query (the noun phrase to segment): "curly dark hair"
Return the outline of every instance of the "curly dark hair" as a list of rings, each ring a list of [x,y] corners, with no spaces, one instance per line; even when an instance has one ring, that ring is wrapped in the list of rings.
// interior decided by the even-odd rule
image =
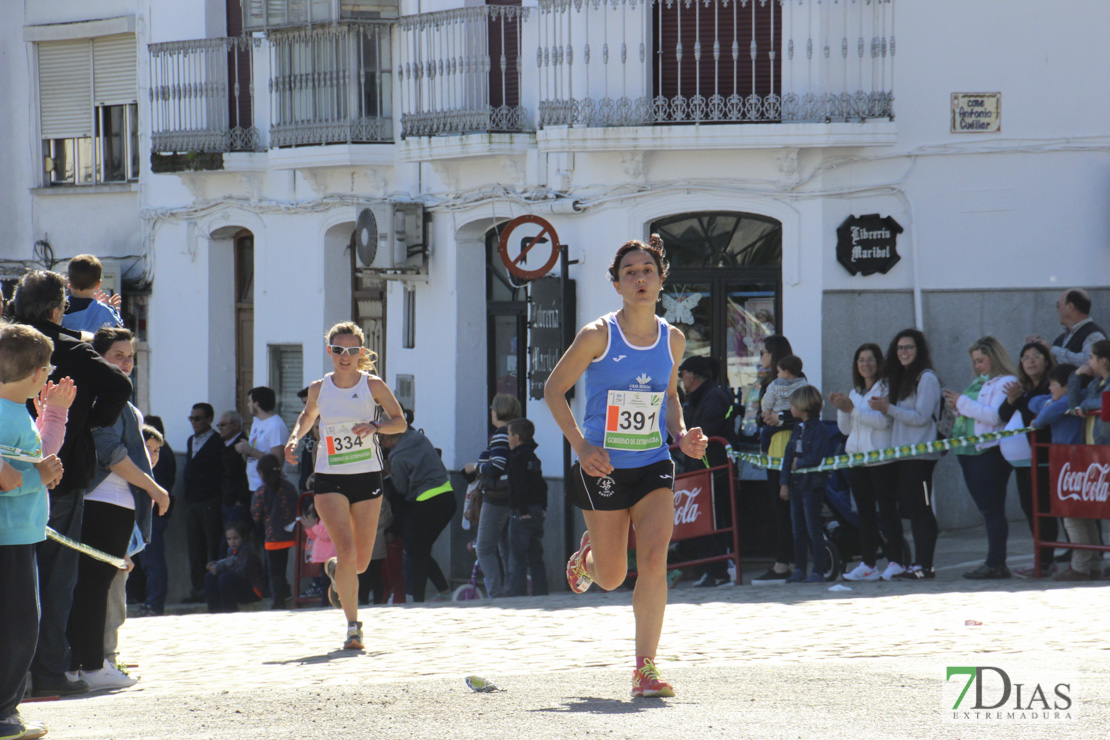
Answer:
[[[653,258],[662,280],[666,279],[669,274],[669,264],[661,237],[657,234],[652,234],[647,244],[639,240],[631,240],[622,245],[617,251],[608,270],[610,280],[615,283],[620,281],[619,271],[622,260],[629,253],[633,251],[645,251]]]
[[[883,373],[888,382],[890,401],[894,403],[915,393],[919,378],[925,370],[932,370],[932,363],[926,338],[922,332],[913,328],[908,328],[899,332],[890,343],[883,367]],[[897,348],[899,341],[904,338],[913,338],[916,348],[915,360],[908,366],[903,366],[898,357]]]

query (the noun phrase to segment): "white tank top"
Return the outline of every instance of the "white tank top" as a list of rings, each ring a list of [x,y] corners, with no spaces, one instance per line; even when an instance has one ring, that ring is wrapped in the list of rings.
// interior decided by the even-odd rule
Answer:
[[[369,375],[360,371],[358,384],[350,388],[338,388],[333,381],[333,373],[329,373],[322,379],[317,404],[320,416],[320,442],[317,449],[315,472],[333,474],[354,474],[380,471],[382,467],[382,456],[377,435],[362,437],[350,431],[352,427],[360,423],[380,421],[382,413],[369,388]]]

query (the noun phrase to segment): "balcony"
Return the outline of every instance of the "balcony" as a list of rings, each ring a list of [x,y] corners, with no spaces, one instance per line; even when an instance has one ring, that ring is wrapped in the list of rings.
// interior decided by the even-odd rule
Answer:
[[[295,28],[325,24],[393,18],[397,16],[397,0],[242,0],[243,28],[245,32],[264,31],[285,28]]]
[[[535,129],[526,109],[521,103],[521,28],[529,16],[529,10],[518,6],[486,5],[408,16],[401,19],[401,51],[397,74],[401,89],[401,133],[403,138],[477,133],[510,134]]]
[[[653,125],[855,123],[893,119],[894,28],[893,0],[838,2],[812,0],[539,0],[536,59],[540,127],[629,127]]]
[[[392,83],[389,23],[383,22],[346,24],[292,31],[274,31],[269,35],[272,77],[270,81],[271,115],[270,143],[272,147],[291,147],[312,145],[393,142]]]
[[[152,113],[152,153],[193,152],[215,153],[258,150],[261,146],[259,133],[254,124],[254,97],[252,49],[259,41],[245,37],[204,39],[150,44],[150,94]]]

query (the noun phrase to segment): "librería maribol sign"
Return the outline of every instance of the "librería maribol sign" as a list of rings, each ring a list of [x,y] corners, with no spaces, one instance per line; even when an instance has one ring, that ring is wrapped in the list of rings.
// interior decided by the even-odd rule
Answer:
[[[886,274],[900,259],[896,246],[897,235],[903,232],[903,228],[890,216],[881,217],[877,213],[859,216],[850,216],[837,228],[837,260],[853,275],[870,275],[877,272]]]

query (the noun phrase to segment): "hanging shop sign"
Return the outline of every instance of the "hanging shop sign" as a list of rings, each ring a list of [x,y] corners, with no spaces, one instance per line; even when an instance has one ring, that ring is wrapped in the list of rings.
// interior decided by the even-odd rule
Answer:
[[[513,219],[503,228],[499,241],[499,255],[506,268],[513,276],[525,280],[534,280],[548,273],[555,265],[559,258],[561,246],[553,226],[543,218],[532,215],[525,215]],[[528,269],[529,264],[541,266],[536,269]]]
[[[532,281],[529,286],[529,343],[528,348],[529,366],[528,370],[529,396],[533,399],[542,399],[544,395],[544,386],[551,372],[564,351],[562,286],[560,279],[552,277]]]
[[[951,93],[951,133],[995,133],[1000,131],[1001,92],[992,93]]]
[[[890,216],[881,217],[877,213],[859,216],[850,216],[837,228],[837,260],[850,274],[867,276],[876,273],[887,273],[900,259],[896,246],[897,235],[903,232],[903,228]]]

